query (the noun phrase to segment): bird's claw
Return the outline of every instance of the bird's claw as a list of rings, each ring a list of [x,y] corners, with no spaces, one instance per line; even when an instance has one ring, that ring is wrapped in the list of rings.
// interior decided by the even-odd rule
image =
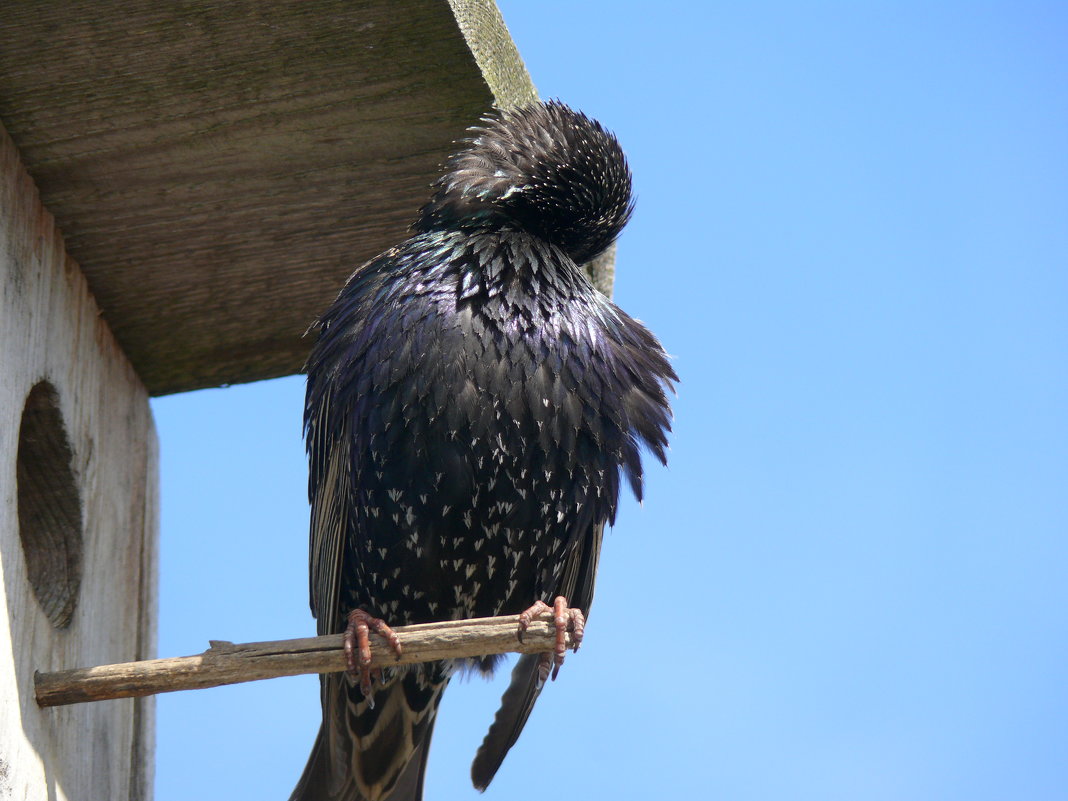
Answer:
[[[353,609],[348,616],[348,621],[344,634],[344,651],[349,673],[353,678],[358,679],[360,688],[370,707],[374,707],[372,687],[372,678],[382,681],[382,668],[372,668],[370,634],[372,630],[386,640],[398,659],[402,654],[402,646],[395,632],[381,619],[375,617],[360,609]]]
[[[552,614],[556,635],[553,651],[542,654],[539,662],[538,673],[538,687],[542,686],[549,677],[551,668],[551,679],[555,680],[564,661],[567,645],[567,633],[570,627],[573,651],[577,651],[581,643],[584,631],[585,617],[581,610],[568,607],[566,597],[557,596],[552,607],[539,600],[519,615],[518,639],[522,642],[524,634],[533,619],[547,612]]]

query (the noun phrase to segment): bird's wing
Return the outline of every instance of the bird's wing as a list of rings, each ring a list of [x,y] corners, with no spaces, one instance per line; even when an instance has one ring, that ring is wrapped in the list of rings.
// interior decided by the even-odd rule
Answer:
[[[291,798],[295,801],[363,801],[370,796],[387,801],[415,801],[421,797],[430,736],[447,676],[436,674],[428,680],[416,672],[410,672],[376,691],[373,707],[344,673],[322,675],[323,724],[307,767]],[[343,604],[340,596],[344,541],[357,521],[349,518],[357,510],[352,496],[351,456],[353,439],[348,422],[351,416],[331,408],[333,400],[328,389],[308,423],[308,446],[310,461],[310,498],[312,507],[310,545],[310,599],[320,635],[336,633],[344,626]]]
[[[510,749],[522,732],[541,690],[537,682],[537,677],[540,654],[529,654],[521,656],[512,672],[509,685],[502,696],[500,706],[472,764],[471,775],[476,789],[484,790],[492,780]],[[570,606],[588,613],[593,598],[596,572],[604,530],[604,522],[591,525],[588,534],[571,553],[565,566],[558,593],[566,597]]]
[[[309,422],[310,490],[311,512],[310,541],[310,597],[312,611],[317,620],[317,631],[320,636],[337,633],[341,625],[339,597],[344,541],[349,524],[348,516],[353,506],[349,499],[352,483],[349,475],[351,440],[344,416],[333,416],[332,423],[341,425],[342,431],[332,431],[326,420],[331,417],[331,398],[329,394],[318,404],[316,417]]]

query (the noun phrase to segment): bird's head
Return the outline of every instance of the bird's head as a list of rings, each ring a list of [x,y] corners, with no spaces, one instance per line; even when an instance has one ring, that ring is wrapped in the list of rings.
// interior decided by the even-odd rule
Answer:
[[[435,184],[435,194],[423,208],[414,229],[424,231],[452,228],[485,228],[513,225],[557,245],[578,263],[586,262],[606,249],[625,226],[633,207],[630,172],[618,140],[595,121],[559,102],[552,101],[499,112],[483,119],[463,148],[448,159],[443,176]]]

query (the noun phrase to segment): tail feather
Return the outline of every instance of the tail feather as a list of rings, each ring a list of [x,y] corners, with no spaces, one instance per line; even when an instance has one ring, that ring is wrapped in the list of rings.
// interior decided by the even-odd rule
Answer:
[[[304,772],[289,801],[420,801],[431,737],[437,710],[447,679],[429,681],[418,671],[412,671],[377,689],[374,709],[342,673],[323,676],[324,719]]]
[[[508,687],[502,696],[500,706],[472,764],[471,776],[476,789],[485,790],[497,772],[507,754],[521,733],[541,692],[537,678],[540,655],[522,655],[513,670]],[[558,589],[570,601],[571,605],[584,611],[588,617],[595,589],[595,576],[604,530],[604,522],[589,527],[586,537],[572,551],[567,559]]]
[[[520,735],[541,691],[537,683],[537,676],[540,654],[521,656],[513,670],[509,685],[502,696],[500,706],[490,727],[472,763],[471,776],[474,787],[483,792],[494,777],[505,757]]]

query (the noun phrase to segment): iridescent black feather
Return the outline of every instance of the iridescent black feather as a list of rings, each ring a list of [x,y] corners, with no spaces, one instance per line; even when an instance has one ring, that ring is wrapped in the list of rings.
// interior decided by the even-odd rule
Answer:
[[[670,416],[665,390],[676,377],[656,337],[592,288],[580,265],[610,246],[631,213],[631,178],[619,144],[599,124],[559,103],[543,103],[489,117],[449,162],[409,239],[359,268],[318,323],[318,337],[309,359],[305,427],[310,462],[311,536],[311,602],[321,635],[343,630],[347,611],[358,607],[394,625],[515,613],[562,593],[574,607],[589,610],[603,528],[615,519],[621,474],[642,497],[641,445],[663,462]],[[441,663],[386,672],[372,709],[356,684],[341,673],[322,677],[323,727],[294,798],[411,801],[419,798],[437,702],[457,665]],[[535,659],[522,658],[472,770],[475,786],[486,787],[525,722],[537,695]],[[474,664],[488,672],[495,659]]]

